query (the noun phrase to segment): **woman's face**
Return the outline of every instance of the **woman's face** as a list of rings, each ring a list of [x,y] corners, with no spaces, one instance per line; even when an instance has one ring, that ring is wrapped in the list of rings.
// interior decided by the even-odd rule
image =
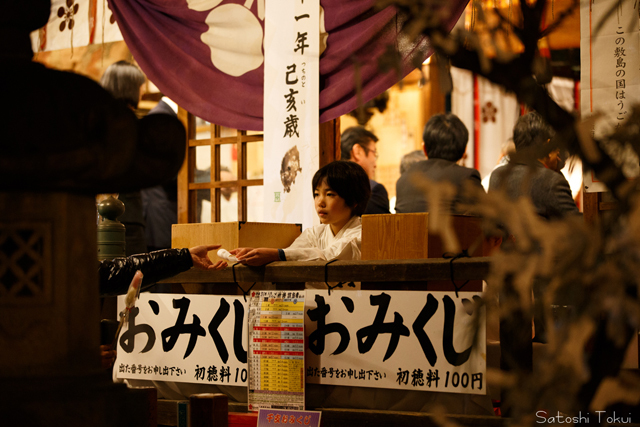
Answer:
[[[345,200],[328,186],[325,179],[321,183],[314,191],[314,199],[316,211],[318,213],[321,224],[330,224],[334,235],[352,218],[352,209],[346,204]]]

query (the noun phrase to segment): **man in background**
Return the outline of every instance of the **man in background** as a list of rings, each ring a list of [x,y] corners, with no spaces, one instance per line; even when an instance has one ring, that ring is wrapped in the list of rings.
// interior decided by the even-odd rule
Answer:
[[[462,188],[467,182],[482,189],[480,175],[477,170],[461,166],[456,163],[464,156],[468,140],[468,131],[460,119],[452,113],[434,115],[426,124],[423,134],[423,149],[427,158],[412,165],[406,173],[402,174],[396,185],[396,213],[429,212],[429,206],[424,186],[424,182],[448,182],[454,185],[457,191],[455,196],[451,202],[450,213],[463,213],[461,203],[466,202],[462,196]]]
[[[514,200],[521,197],[528,197],[532,202],[537,214],[546,219],[559,219],[572,215],[578,215],[579,211],[572,197],[571,189],[564,175],[560,172],[563,162],[560,156],[560,150],[554,149],[549,142],[555,133],[537,112],[530,112],[518,119],[514,128],[513,139],[516,150],[508,164],[493,170],[489,185],[489,191],[504,191],[509,198]],[[534,341],[544,343],[547,339],[544,300],[544,295],[550,278],[536,276],[532,284],[534,307],[533,313],[535,329]],[[574,302],[570,300],[560,305],[569,305]]]
[[[375,143],[379,140],[373,133],[360,126],[347,128],[341,135],[341,159],[355,162],[363,168],[369,177],[371,189],[371,196],[365,210],[364,214],[390,214],[388,193],[385,187],[373,179],[375,176],[376,163],[378,156]]]
[[[578,214],[579,211],[572,197],[571,189],[564,175],[559,171],[563,164],[558,148],[552,150],[549,142],[553,135],[553,130],[542,118],[537,112],[530,112],[518,119],[514,128],[513,140],[516,152],[509,163],[494,170],[489,183],[489,191],[503,190],[512,200],[524,196],[530,197],[538,215],[546,219],[558,219],[570,214]]]
[[[143,93],[146,77],[137,66],[126,61],[119,61],[107,67],[100,80],[101,86],[111,94],[114,98],[123,102],[132,110],[136,110]],[[125,212],[119,217],[119,221],[125,225],[125,251],[127,256],[148,252],[145,234],[146,223],[144,218],[141,191],[120,192],[118,198],[125,204]]]
[[[141,190],[143,214],[146,222],[145,235],[148,251],[153,251],[171,248],[171,233],[172,225],[177,223],[177,176],[166,183]],[[159,114],[166,114],[177,118],[177,113],[178,107],[176,103],[164,95],[156,106],[149,111],[148,115]]]

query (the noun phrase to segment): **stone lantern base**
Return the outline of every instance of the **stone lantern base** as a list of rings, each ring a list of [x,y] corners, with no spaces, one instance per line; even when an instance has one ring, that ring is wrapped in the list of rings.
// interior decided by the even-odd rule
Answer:
[[[0,196],[0,426],[145,426],[149,418],[148,401],[144,393],[127,390],[126,386],[113,384],[108,374],[101,370],[99,347],[99,304],[96,235],[96,211],[94,196],[65,193],[31,193],[4,192]]]

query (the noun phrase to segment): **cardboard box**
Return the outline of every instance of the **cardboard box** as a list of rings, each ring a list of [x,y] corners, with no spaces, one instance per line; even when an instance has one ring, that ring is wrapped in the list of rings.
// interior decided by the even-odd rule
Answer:
[[[173,224],[172,229],[172,248],[186,248],[206,244],[221,244],[224,249],[230,250],[240,247],[252,247],[287,248],[301,233],[302,226],[298,224],[265,223],[249,222],[228,222],[224,223],[182,224]],[[211,252],[210,257],[214,262],[219,259],[215,253]]]

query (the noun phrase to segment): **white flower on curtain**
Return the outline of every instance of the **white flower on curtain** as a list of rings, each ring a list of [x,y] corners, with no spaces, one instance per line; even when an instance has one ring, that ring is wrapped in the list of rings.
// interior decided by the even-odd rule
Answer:
[[[224,0],[187,0],[188,6],[191,10],[204,11],[211,10],[205,21],[210,29],[201,35],[201,39],[210,49],[212,62],[215,67],[226,74],[236,77],[240,76],[259,67],[263,63],[264,57],[262,52],[263,32],[262,27],[258,19],[250,10],[255,0],[246,0],[244,5],[234,4],[228,4],[220,5]],[[257,0],[258,14],[259,19],[264,21],[264,6],[265,0]]]

